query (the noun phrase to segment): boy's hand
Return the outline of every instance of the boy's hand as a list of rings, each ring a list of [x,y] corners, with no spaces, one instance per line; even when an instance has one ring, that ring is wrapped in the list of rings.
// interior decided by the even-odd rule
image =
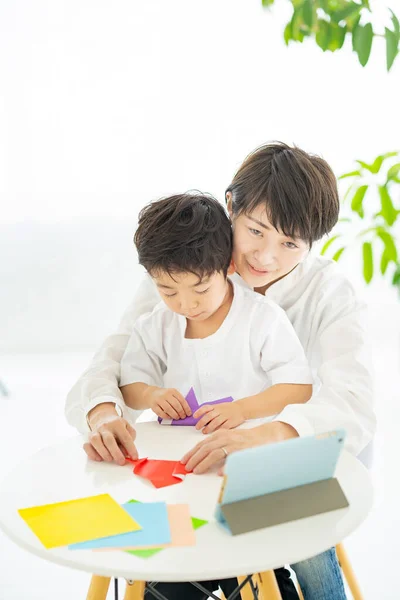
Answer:
[[[208,405],[206,404],[202,406],[194,413],[194,417],[200,419],[196,425],[197,430],[203,429],[203,433],[206,434],[213,432],[218,429],[231,429],[236,427],[243,423],[245,420],[241,407],[238,403],[234,402],[221,403],[223,404]]]
[[[163,419],[172,419],[176,420],[183,419],[192,414],[191,410],[186,400],[178,390],[171,388],[161,388],[151,387],[146,394],[148,398],[150,408],[160,417]]]

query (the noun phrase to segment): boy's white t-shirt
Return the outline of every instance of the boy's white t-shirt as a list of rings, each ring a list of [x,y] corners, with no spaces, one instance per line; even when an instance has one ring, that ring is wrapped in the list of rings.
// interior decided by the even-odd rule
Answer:
[[[285,312],[275,304],[248,289],[233,283],[234,296],[228,315],[215,333],[203,339],[185,339],[186,318],[173,312],[161,301],[152,312],[141,316],[135,324],[122,360],[120,386],[139,382],[166,388],[176,388],[185,396],[193,386],[199,404],[231,396],[235,400],[254,395],[277,383],[302,384],[312,384],[312,375],[301,344]]]

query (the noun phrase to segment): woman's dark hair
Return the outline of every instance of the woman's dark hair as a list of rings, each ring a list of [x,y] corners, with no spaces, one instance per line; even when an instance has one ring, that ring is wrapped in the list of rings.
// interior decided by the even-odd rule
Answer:
[[[151,274],[159,272],[175,273],[192,272],[201,278],[216,272],[223,272],[226,277],[232,254],[232,233],[231,222],[222,205],[214,197],[197,193],[186,193],[161,199],[153,202],[144,207],[139,214],[139,223],[134,238],[140,264]]]
[[[297,147],[291,147],[279,141],[261,146],[250,154],[238,170],[226,192],[232,192],[232,208],[234,216],[251,213],[258,205],[265,205],[267,217],[274,227],[290,237],[297,237],[311,244],[330,232],[337,221],[340,207],[336,179],[332,170],[323,158],[309,154]]]

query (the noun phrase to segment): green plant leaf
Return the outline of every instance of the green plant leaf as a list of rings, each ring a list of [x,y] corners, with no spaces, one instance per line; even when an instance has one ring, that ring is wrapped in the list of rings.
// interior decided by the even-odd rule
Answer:
[[[367,284],[372,280],[373,274],[373,259],[372,244],[369,242],[364,242],[362,249],[363,255],[363,272],[364,278]]]
[[[364,26],[358,24],[353,30],[353,47],[357,54],[360,63],[363,67],[367,64],[370,54],[372,46],[373,36],[373,31],[371,23],[368,23]]]
[[[382,275],[384,275],[386,272],[388,265],[390,261],[387,254],[386,250],[384,250],[382,254],[380,265],[380,270]]]
[[[302,14],[305,25],[309,28],[312,28],[313,24],[314,17],[313,10],[313,5],[312,0],[305,0],[302,9]]]
[[[373,174],[377,174],[379,171],[384,161],[388,158],[399,155],[398,154],[398,152],[388,152],[375,158],[374,162],[371,164],[369,164],[363,161],[357,160],[356,161],[362,168],[367,170]]]
[[[292,40],[293,39],[292,34],[292,22],[290,21],[286,26],[284,30],[284,40],[286,45],[288,45],[290,40]]]
[[[328,50],[332,51],[332,52],[339,49],[343,46],[347,30],[347,26],[341,26],[331,23],[330,26],[330,39],[328,47]]]
[[[380,213],[383,217],[388,225],[391,226],[393,225],[397,218],[397,212],[394,207],[391,197],[387,188],[385,185],[379,185],[378,187],[381,203],[381,209]]]
[[[316,43],[323,51],[327,50],[329,45],[331,32],[330,25],[327,21],[321,19],[317,21]]]
[[[265,7],[269,7],[273,5],[274,4],[274,0],[262,0],[262,6]]]
[[[336,261],[336,262],[338,261],[345,250],[345,249],[346,248],[342,247],[333,255],[332,260]]]
[[[304,24],[302,16],[302,7],[298,8],[300,9],[295,9],[291,21],[291,39],[299,42],[303,41],[305,35],[304,30]]]
[[[338,177],[339,180],[350,177],[361,176],[361,172],[359,170],[355,170],[344,174]]]
[[[390,9],[389,9],[392,15],[392,17],[391,17],[394,29],[394,32],[399,38],[400,34],[400,24],[398,19],[394,12]]]
[[[351,205],[351,209],[355,212],[362,218],[364,217],[363,202],[366,192],[368,188],[368,185],[363,185],[358,188],[355,193],[352,200]]]
[[[392,285],[397,286],[398,286],[400,290],[400,264],[397,264],[396,269],[394,273],[392,281]]]
[[[331,20],[336,23],[338,23],[343,20],[346,20],[348,17],[359,14],[362,6],[351,1],[346,7],[338,10],[333,11],[331,14]]]
[[[392,236],[389,232],[382,228],[377,228],[377,234],[379,238],[383,241],[388,258],[390,261],[397,262],[398,254],[396,245],[394,240]]]
[[[399,43],[399,35],[385,27],[386,52],[386,59],[387,71],[390,70],[399,51],[398,47]]]
[[[396,180],[399,174],[400,170],[400,163],[397,163],[391,167],[390,168],[388,171],[387,176],[387,182],[391,181],[392,180]]]
[[[341,234],[338,234],[333,236],[329,239],[328,239],[321,250],[320,254],[323,255],[325,254],[328,249],[334,242],[334,241],[340,237],[341,237]]]
[[[347,217],[342,217],[344,218],[339,218],[338,222],[349,223],[353,222],[352,221],[351,219]]]

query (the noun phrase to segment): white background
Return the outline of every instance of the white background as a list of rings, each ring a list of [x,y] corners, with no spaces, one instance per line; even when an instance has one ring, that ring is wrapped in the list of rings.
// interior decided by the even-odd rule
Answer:
[[[400,148],[399,93],[400,58],[387,75],[383,40],[375,40],[370,61],[363,70],[348,45],[337,54],[324,53],[312,43],[285,47],[281,34],[290,14],[288,1],[278,0],[271,12],[261,9],[261,0],[91,0],[17,0],[0,3],[0,355],[0,373],[12,392],[9,399],[0,399],[0,415],[5,426],[1,438],[5,469],[23,455],[60,435],[70,434],[62,415],[64,396],[103,337],[112,331],[131,299],[140,276],[132,241],[138,209],[156,197],[195,188],[215,194],[222,202],[224,190],[245,155],[261,143],[276,139],[296,144],[327,159],[338,175],[352,169],[354,158],[371,161],[377,154]],[[377,409],[380,421],[374,477],[378,487],[377,508],[370,521],[348,544],[367,599],[395,600],[399,596],[394,582],[389,581],[387,562],[394,552],[384,535],[399,522],[392,498],[383,509],[383,475],[396,472],[397,434],[400,313],[397,296],[387,283],[378,281],[367,289],[362,282],[359,254],[350,252],[342,265],[370,306],[371,334],[377,374]],[[43,563],[0,539],[7,560],[0,581],[0,599],[52,598],[58,581],[58,596],[73,597],[85,597],[83,576]],[[385,24],[384,2],[374,2],[380,26]],[[47,576],[51,585],[41,590],[40,581]]]

